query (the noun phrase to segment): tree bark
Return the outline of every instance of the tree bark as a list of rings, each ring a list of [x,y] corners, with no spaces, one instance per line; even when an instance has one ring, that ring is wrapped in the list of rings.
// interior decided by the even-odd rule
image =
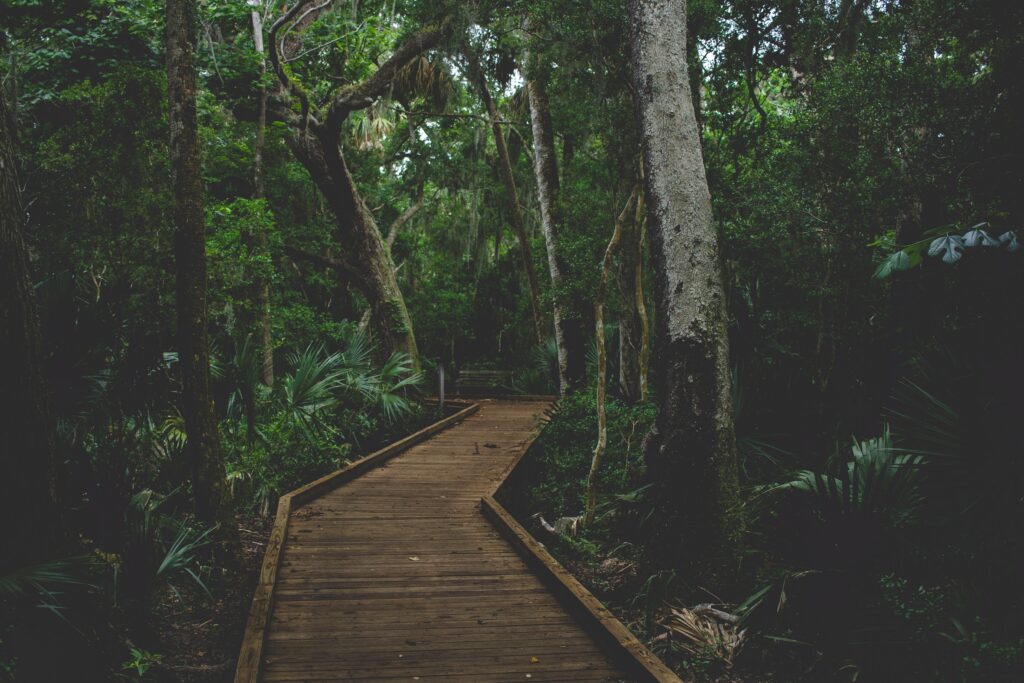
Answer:
[[[639,241],[641,257],[637,264],[636,305],[640,320],[639,374],[640,400],[646,400],[649,394],[649,365],[651,344],[650,339],[650,318],[645,301],[643,285],[643,272],[644,266],[642,257],[646,244],[646,215],[644,215],[640,227]]]
[[[229,545],[229,552],[237,545],[237,532],[231,512],[209,375],[209,352],[207,338],[205,229],[201,167],[196,108],[196,78],[194,64],[194,44],[195,8],[193,0],[166,0],[166,53],[168,80],[170,143],[174,219],[176,226],[176,293],[179,359],[182,382],[182,405],[187,437],[186,454],[191,470],[196,516],[207,524],[219,524],[219,537]]]
[[[659,414],[645,445],[649,476],[658,512],[653,521],[653,552],[674,566],[687,565],[697,574],[719,581],[727,578],[742,537],[731,392],[724,285],[718,243],[687,72],[686,0],[630,0],[633,76],[643,150],[655,299],[658,313],[655,326],[654,375]]]
[[[8,522],[5,532],[4,550],[0,557],[0,575],[17,566],[29,565],[56,556],[61,538],[55,479],[54,420],[44,378],[44,364],[39,320],[24,231],[24,210],[21,200],[15,157],[15,123],[13,112],[8,110],[5,94],[0,85],[0,360],[3,364],[3,379],[0,383],[0,427],[4,436],[3,455],[0,459],[0,509]]]
[[[471,64],[470,70],[488,114],[498,155],[499,173],[505,186],[509,219],[519,242],[521,258],[528,282],[531,308],[537,341],[541,345],[547,338],[546,325],[541,311],[538,280],[534,266],[530,244],[525,228],[525,224],[509,154],[497,109],[493,101],[482,70],[475,57],[470,57]]]
[[[524,59],[527,69],[526,90],[529,104],[534,152],[534,171],[537,184],[542,226],[546,245],[548,266],[552,284],[552,302],[555,338],[558,356],[560,394],[564,396],[572,389],[583,384],[586,370],[585,337],[582,318],[577,310],[573,310],[571,299],[567,294],[571,276],[558,244],[558,235],[563,220],[559,198],[559,181],[552,123],[546,90],[546,83],[535,55],[527,51]]]
[[[266,278],[261,276],[255,281],[253,302],[256,313],[256,329],[258,337],[258,351],[261,364],[261,379],[264,385],[271,387],[274,382],[274,364],[269,292],[269,284]],[[254,199],[265,199],[264,156],[267,110],[267,93],[265,85],[261,83],[259,90],[259,98],[253,161]],[[266,70],[265,63],[262,20],[258,11],[252,10],[252,19],[255,48],[261,57],[260,75],[262,80]],[[257,248],[263,253],[267,248],[267,236],[262,227],[255,236]]]
[[[646,352],[646,312],[643,299],[642,270],[643,220],[643,195],[637,202],[634,220],[624,225],[617,277],[622,306],[619,322],[619,385],[624,399],[630,404],[646,398],[646,377],[642,371],[643,357]]]

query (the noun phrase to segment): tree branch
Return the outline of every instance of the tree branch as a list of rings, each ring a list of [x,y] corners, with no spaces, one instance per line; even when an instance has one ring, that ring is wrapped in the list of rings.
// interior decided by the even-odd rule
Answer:
[[[387,235],[386,242],[389,249],[391,249],[401,228],[423,207],[425,199],[421,185],[418,197],[392,224]]]
[[[318,266],[329,268],[342,273],[351,278],[357,283],[359,279],[359,272],[343,259],[337,259],[307,251],[297,247],[285,245],[282,250],[289,256],[294,259],[308,262]]]
[[[311,0],[298,0],[293,7],[275,21],[270,30],[269,35],[270,49],[269,54],[271,63],[275,73],[286,91],[294,94],[299,98],[301,105],[300,125],[304,128],[308,124],[309,106],[308,98],[301,88],[292,82],[282,62],[283,56],[277,35],[280,30],[291,22],[294,18]]]
[[[424,29],[414,34],[396,48],[392,54],[377,70],[374,74],[361,82],[342,88],[332,100],[326,119],[326,124],[329,131],[339,131],[342,123],[351,112],[368,107],[378,98],[387,91],[397,73],[423,52],[439,44],[450,30],[447,24],[440,27],[432,27]]]

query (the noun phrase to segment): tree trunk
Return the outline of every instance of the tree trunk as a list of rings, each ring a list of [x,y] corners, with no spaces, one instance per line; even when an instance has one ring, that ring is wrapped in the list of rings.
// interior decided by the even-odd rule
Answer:
[[[488,114],[492,129],[498,156],[499,173],[506,188],[509,219],[519,242],[522,261],[528,282],[532,315],[538,344],[542,344],[547,338],[545,321],[540,307],[539,286],[528,237],[526,233],[524,219],[518,196],[510,158],[497,110],[488,88],[484,74],[474,58],[472,58],[471,71]]]
[[[641,372],[642,358],[646,351],[646,313],[643,300],[642,271],[643,217],[643,195],[637,201],[634,221],[624,224],[617,277],[622,303],[622,310],[619,321],[619,383],[624,399],[631,404],[644,399],[646,385],[645,372]]]
[[[530,111],[534,153],[534,167],[549,269],[552,285],[552,301],[555,337],[558,357],[560,392],[562,396],[584,382],[586,369],[585,338],[582,319],[578,310],[574,310],[567,292],[571,279],[568,266],[561,254],[558,239],[562,216],[559,200],[559,181],[553,131],[545,83],[535,56],[527,52],[524,60],[528,70],[526,85]]]
[[[647,438],[648,472],[658,512],[654,517],[654,552],[673,565],[688,565],[696,575],[721,580],[727,577],[742,537],[730,380],[724,287],[718,242],[687,74],[686,0],[630,0],[633,75],[643,149],[655,299],[658,312],[655,329],[654,372],[658,412],[654,428]]]
[[[319,105],[310,102],[308,93],[292,77],[286,67],[277,34],[283,29],[297,41],[311,13],[319,13],[331,3],[324,3],[300,16],[311,0],[298,0],[275,21],[269,32],[271,62],[282,86],[282,94],[290,103],[276,102],[275,107],[293,130],[289,143],[295,156],[306,168],[318,189],[334,213],[340,241],[344,244],[346,269],[356,274],[354,281],[366,298],[372,311],[371,322],[379,351],[386,355],[398,350],[408,353],[415,368],[419,369],[419,356],[411,322],[386,244],[349,171],[342,152],[340,138],[345,121],[352,112],[367,108],[391,91],[396,78],[424,52],[440,43],[452,29],[451,23],[424,27],[401,42],[370,76],[359,82],[349,84],[336,90],[329,103]]]
[[[256,311],[256,329],[258,340],[258,351],[261,364],[261,380],[268,388],[274,385],[274,368],[273,345],[270,314],[269,283],[265,277],[259,276],[253,286],[254,290],[253,304]],[[265,199],[265,187],[263,154],[265,146],[265,140],[267,109],[267,93],[265,85],[261,83],[259,91],[259,100],[253,161],[254,199]],[[262,22],[258,11],[252,10],[253,32],[255,47],[261,58],[260,74],[262,78],[266,70],[265,65]],[[256,246],[262,253],[267,250],[267,235],[261,227],[256,235]]]
[[[0,460],[0,507],[7,521],[3,553],[0,557],[0,575],[13,568],[52,558],[58,551],[60,523],[56,501],[54,423],[45,383],[40,328],[27,248],[23,236],[25,214],[21,201],[15,158],[15,124],[13,112],[8,111],[5,95],[0,85],[0,360],[3,364],[3,380],[0,384],[0,401],[5,407],[0,412],[0,423],[4,437],[4,453]]]
[[[195,8],[193,0],[168,0],[166,6],[166,53],[168,76],[170,152],[176,233],[176,294],[179,356],[183,392],[182,400],[187,440],[186,452],[192,475],[192,484],[197,517],[207,523],[220,525],[219,536],[231,546],[237,546],[237,531],[231,513],[209,375],[209,352],[207,339],[205,227],[203,204],[203,192],[196,112],[196,81],[194,65],[194,28]]]
[[[345,270],[354,275],[351,281],[366,298],[371,311],[370,324],[380,351],[385,357],[396,351],[408,352],[415,368],[420,368],[419,357],[412,325],[387,247],[369,210],[355,184],[336,139],[322,128],[311,126],[309,130],[296,132],[289,141],[294,153],[311,175],[335,215],[339,242],[347,247],[344,257]]]
[[[597,368],[596,407],[598,419],[598,437],[586,483],[586,503],[584,521],[587,525],[593,522],[596,506],[596,480],[607,445],[607,416],[606,411],[607,357],[604,332],[604,306],[608,282],[613,258],[620,248],[625,224],[630,220],[629,214],[632,210],[641,189],[637,185],[631,193],[625,206],[615,222],[614,231],[605,251],[600,278],[595,296],[595,334],[597,353]]]

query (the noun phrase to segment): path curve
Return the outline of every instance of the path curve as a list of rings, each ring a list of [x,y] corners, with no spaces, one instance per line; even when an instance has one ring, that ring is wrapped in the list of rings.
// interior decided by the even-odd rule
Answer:
[[[535,435],[546,401],[484,401],[477,413],[361,476],[291,511],[274,588],[273,603],[261,659],[262,681],[615,681],[629,680],[480,512],[480,497],[489,494]]]

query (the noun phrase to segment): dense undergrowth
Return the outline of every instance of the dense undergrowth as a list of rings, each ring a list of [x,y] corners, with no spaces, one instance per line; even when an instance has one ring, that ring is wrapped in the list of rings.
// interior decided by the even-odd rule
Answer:
[[[218,529],[203,526],[194,519],[185,463],[183,422],[175,407],[177,356],[167,353],[156,367],[138,368],[122,357],[81,377],[65,398],[75,391],[74,409],[61,414],[59,450],[72,476],[66,483],[67,524],[77,537],[78,556],[24,568],[0,577],[0,599],[7,614],[0,637],[0,677],[21,680],[131,680],[228,680],[232,673],[269,517],[280,495],[439,418],[439,410],[416,401],[422,377],[400,353],[380,362],[367,336],[349,326],[330,345],[316,344],[282,353],[281,373],[271,390],[261,383],[256,359],[247,340],[214,358],[212,372],[218,396],[219,423],[232,502],[239,516],[241,550],[233,559],[211,552]],[[74,653],[68,657],[52,658],[55,647]]]
[[[599,481],[600,503],[594,524],[583,526],[584,487],[597,426],[592,392],[575,393],[554,406],[542,433],[504,492],[504,502],[580,578],[669,663],[699,680],[861,681],[1012,681],[1024,674],[1024,641],[1019,637],[1021,594],[1017,581],[1020,540],[1011,524],[994,516],[1015,508],[1013,482],[1021,476],[1011,432],[995,423],[1008,404],[984,393],[996,385],[979,363],[964,363],[945,353],[940,372],[924,366],[900,383],[885,413],[880,434],[839,444],[831,454],[804,457],[741,434],[749,531],[741,580],[724,595],[712,594],[671,569],[654,565],[645,553],[645,522],[657,512],[646,503],[642,440],[654,416],[650,404],[626,405],[615,399],[609,402],[609,450]],[[731,617],[708,629],[708,610],[696,605],[712,606]]]

